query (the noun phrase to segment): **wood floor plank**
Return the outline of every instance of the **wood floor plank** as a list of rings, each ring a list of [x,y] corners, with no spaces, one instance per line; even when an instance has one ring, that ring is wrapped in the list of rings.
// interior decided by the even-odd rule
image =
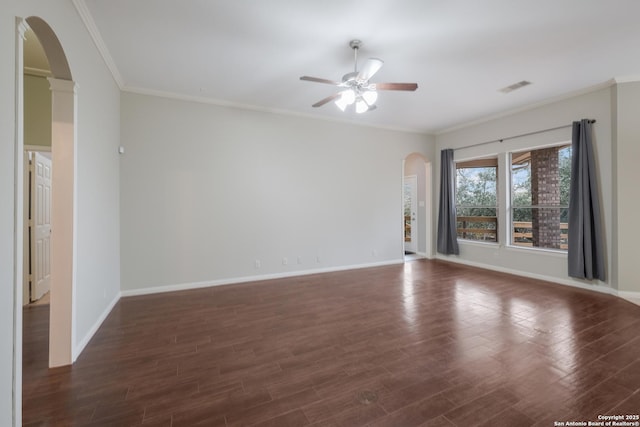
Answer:
[[[388,427],[403,426],[407,427],[424,425],[430,421],[435,423],[438,418],[456,406],[441,394],[436,394],[420,400],[414,398],[413,402],[418,402],[403,407],[380,419],[373,423],[371,427]],[[449,420],[439,419],[445,425],[453,425]]]
[[[25,307],[23,314],[23,419],[26,426],[56,425],[191,426],[398,426],[553,425],[553,421],[587,420],[601,413],[637,411],[640,392],[640,307],[608,295],[440,261],[419,260],[404,264],[125,298],[121,298],[73,366],[48,370],[48,306]]]

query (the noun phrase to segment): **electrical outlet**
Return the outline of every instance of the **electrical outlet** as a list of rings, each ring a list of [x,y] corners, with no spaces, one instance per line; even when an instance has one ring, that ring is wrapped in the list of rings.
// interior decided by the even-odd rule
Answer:
[[[298,256],[297,259],[297,264],[302,264],[302,260],[301,256]]]
[[[259,260],[255,260],[255,267],[256,269],[261,267],[261,261]]]
[[[376,255],[377,257],[377,252],[374,248],[371,252],[371,255],[375,257]]]
[[[283,257],[282,262],[283,265],[287,265],[288,263],[288,259],[287,257]]]
[[[321,259],[319,255],[317,255],[316,258],[316,263],[320,263],[321,261]]]

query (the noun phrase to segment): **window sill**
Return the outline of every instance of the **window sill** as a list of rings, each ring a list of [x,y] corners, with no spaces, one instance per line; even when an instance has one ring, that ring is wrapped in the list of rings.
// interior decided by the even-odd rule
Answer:
[[[489,247],[495,248],[500,247],[500,243],[496,242],[479,241],[475,240],[463,239],[457,238],[458,244],[469,245],[473,245]]]
[[[459,245],[468,246],[475,246],[496,249],[504,249],[513,252],[520,252],[524,254],[533,254],[547,256],[557,258],[567,258],[567,251],[541,248],[523,247],[511,245],[502,245],[496,242],[487,242],[463,239],[458,238],[457,240]]]
[[[548,249],[544,248],[523,247],[519,246],[511,245],[506,245],[505,248],[510,251],[516,252],[529,253],[529,254],[533,253],[542,255],[555,257],[562,258],[567,258],[567,251],[565,250]]]

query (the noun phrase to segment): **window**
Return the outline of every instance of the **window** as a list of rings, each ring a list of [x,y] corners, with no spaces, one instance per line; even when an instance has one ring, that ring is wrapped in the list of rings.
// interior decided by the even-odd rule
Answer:
[[[568,216],[569,192],[571,169],[571,145],[561,145],[511,154],[511,176],[512,200],[511,217],[512,221],[511,244],[515,246],[563,250],[568,248]]]
[[[497,227],[497,158],[490,158],[456,163],[456,199],[457,221],[457,232],[458,238],[479,241],[498,242]]]

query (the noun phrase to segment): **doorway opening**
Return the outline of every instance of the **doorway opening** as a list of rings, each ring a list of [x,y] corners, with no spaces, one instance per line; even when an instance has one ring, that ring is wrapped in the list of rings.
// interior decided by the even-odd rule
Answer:
[[[432,258],[433,251],[432,234],[433,225],[431,219],[431,163],[422,155],[418,153],[410,153],[403,161],[402,192],[402,239],[403,255],[405,262],[423,258]]]
[[[417,240],[418,236],[417,211],[418,206],[417,183],[417,175],[405,175],[403,183],[404,223],[404,250],[405,256],[415,255],[418,249],[418,244]]]
[[[46,309],[48,321],[48,348],[46,352],[46,366],[53,367],[73,364],[74,355],[73,346],[75,341],[73,323],[75,308],[74,304],[75,266],[74,258],[75,244],[75,214],[76,194],[75,190],[76,160],[76,89],[64,51],[57,37],[49,25],[40,18],[33,16],[16,21],[16,90],[15,175],[16,189],[14,202],[16,207],[15,230],[25,230],[25,212],[29,212],[24,171],[28,166],[28,151],[48,151],[43,146],[49,144],[52,163],[57,166],[49,170],[51,183],[50,190],[51,203],[49,212],[42,212],[49,217],[51,226],[50,230],[42,229],[42,246],[48,245],[50,276],[50,304]],[[15,269],[14,296],[14,352],[13,361],[14,383],[14,416],[19,422],[22,404],[23,338],[23,303],[30,297],[24,295],[24,277],[29,271],[27,267],[29,246],[21,233],[17,233],[14,242]],[[48,100],[32,100],[26,98],[34,95],[26,90],[35,78],[40,86],[44,85],[49,96]],[[32,110],[24,111],[29,102],[38,108],[48,107],[50,113],[40,125],[33,125]],[[34,46],[41,50],[32,57]],[[33,141],[34,132],[40,136]],[[31,232],[38,234],[34,225]],[[51,240],[45,238],[48,230]],[[48,137],[41,136],[48,133]]]
[[[48,147],[33,147],[33,149],[26,148],[24,158],[25,170],[24,189],[24,230],[23,305],[42,305],[49,304],[50,300],[51,272],[51,206],[52,184],[52,166],[51,153]],[[32,120],[28,112],[25,116],[25,123]]]

